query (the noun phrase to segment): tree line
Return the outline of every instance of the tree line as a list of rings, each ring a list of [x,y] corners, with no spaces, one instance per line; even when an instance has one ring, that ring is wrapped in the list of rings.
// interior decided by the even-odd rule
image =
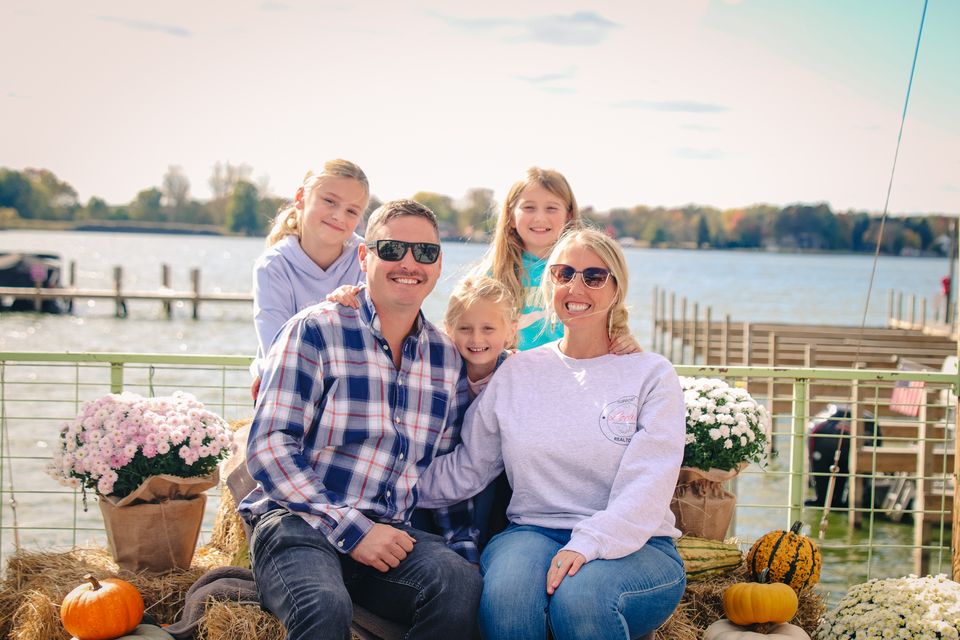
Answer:
[[[0,170],[0,228],[57,222],[76,227],[104,222],[116,226],[202,227],[216,232],[254,236],[265,235],[276,212],[290,200],[270,195],[266,184],[252,180],[250,166],[216,162],[208,182],[213,197],[203,202],[192,197],[190,181],[180,167],[170,166],[158,185],[143,189],[127,204],[114,205],[95,195],[82,204],[75,189],[48,169]],[[643,205],[600,212],[586,207],[583,217],[629,245],[663,247],[873,252],[881,231],[881,216],[862,211],[834,212],[827,203],[797,204],[780,207],[764,204],[728,209],[696,205],[680,207],[650,207]],[[488,242],[499,209],[491,189],[473,188],[460,198],[431,192],[417,192],[411,196],[437,213],[443,237]],[[947,253],[956,234],[952,229],[954,218],[937,215],[918,215],[886,218],[880,250],[885,255]],[[369,212],[381,203],[374,195]]]

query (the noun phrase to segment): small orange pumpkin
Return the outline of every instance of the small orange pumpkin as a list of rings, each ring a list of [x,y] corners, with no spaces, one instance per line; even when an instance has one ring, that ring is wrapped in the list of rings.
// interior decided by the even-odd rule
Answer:
[[[738,625],[748,625],[760,623],[785,623],[793,618],[798,608],[798,595],[789,585],[777,582],[767,583],[769,569],[764,568],[758,583],[734,583],[723,592],[723,607],[728,619]]]
[[[145,606],[142,597],[137,589],[131,583],[118,579],[108,579],[99,581],[89,573],[83,577],[87,582],[76,587],[64,599],[61,606],[60,617],[65,629],[79,640],[110,640],[129,633],[142,621]]]

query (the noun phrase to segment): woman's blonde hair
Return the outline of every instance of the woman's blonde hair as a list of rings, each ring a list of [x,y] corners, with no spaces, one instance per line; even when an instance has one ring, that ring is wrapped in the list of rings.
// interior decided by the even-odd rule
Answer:
[[[617,289],[607,317],[608,336],[612,338],[629,334],[628,309],[625,303],[628,286],[628,273],[625,257],[619,243],[600,231],[592,228],[583,227],[566,232],[559,238],[548,259],[544,276],[541,281],[540,292],[544,305],[551,308],[550,323],[555,325],[558,320],[552,301],[556,287],[549,276],[549,270],[552,265],[556,264],[561,253],[572,245],[578,245],[589,249],[596,253],[609,271]]]
[[[505,285],[515,301],[518,314],[523,310],[526,297],[522,280],[522,266],[523,242],[515,227],[513,213],[524,190],[531,186],[541,186],[557,197],[566,205],[568,217],[565,228],[576,228],[580,223],[580,214],[576,200],[570,185],[562,174],[555,170],[533,167],[527,170],[526,178],[514,183],[508,192],[497,220],[492,246],[479,268],[478,273],[487,274]]]
[[[454,330],[464,313],[478,301],[488,301],[501,306],[504,311],[504,319],[509,325],[517,321],[518,315],[513,295],[503,283],[483,275],[468,276],[458,283],[451,294],[444,318],[444,324],[447,334],[452,336]],[[511,349],[516,347],[517,336],[515,331],[505,348]]]
[[[319,184],[322,179],[330,176],[355,179],[363,186],[366,197],[363,206],[364,212],[369,201],[370,192],[368,179],[360,167],[354,163],[343,159],[334,159],[324,163],[322,169],[318,172],[311,170],[306,173],[301,186],[303,190],[303,200],[305,201],[312,188]],[[281,208],[274,219],[266,241],[268,247],[272,246],[285,237],[291,235],[301,238],[300,217],[303,208],[297,208],[295,200]]]

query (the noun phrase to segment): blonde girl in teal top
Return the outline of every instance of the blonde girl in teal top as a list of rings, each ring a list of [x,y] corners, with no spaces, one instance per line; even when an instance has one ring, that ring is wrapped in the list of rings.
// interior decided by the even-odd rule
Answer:
[[[539,292],[546,261],[563,230],[582,227],[580,212],[573,192],[566,178],[556,170],[533,167],[528,169],[525,178],[513,184],[508,193],[497,221],[492,247],[478,269],[479,274],[489,276],[503,283],[517,302],[518,322],[518,349],[522,351],[555,341],[563,336],[563,324],[549,322],[549,312]],[[640,351],[639,343],[628,333],[616,336],[611,341],[610,352],[619,354]]]

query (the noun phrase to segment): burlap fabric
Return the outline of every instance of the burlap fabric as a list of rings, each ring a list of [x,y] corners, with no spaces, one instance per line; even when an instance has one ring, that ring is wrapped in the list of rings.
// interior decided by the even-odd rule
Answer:
[[[722,541],[725,537],[734,513],[736,502],[735,495],[725,489],[722,483],[733,478],[739,473],[739,469],[725,471],[717,469],[706,470],[687,467],[682,467],[675,492],[671,502],[671,509],[675,515],[678,529],[684,534]]]
[[[219,484],[219,476],[216,471],[209,476],[186,478],[168,475],[151,476],[129,495],[123,498],[112,496],[99,496],[99,504],[106,528],[109,550],[119,567],[135,572],[163,573],[175,569],[186,569],[190,567],[201,527],[206,501],[204,491]]]

